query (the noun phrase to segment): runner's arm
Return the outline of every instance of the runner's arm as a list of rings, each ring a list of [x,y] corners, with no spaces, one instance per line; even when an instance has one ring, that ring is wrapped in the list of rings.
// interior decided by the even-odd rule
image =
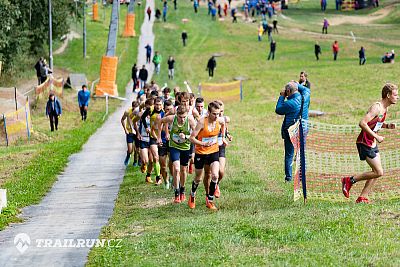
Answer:
[[[124,130],[125,134],[128,134],[128,131],[125,124],[125,120],[127,117],[128,116],[126,112],[124,112],[123,116],[121,118],[121,123]]]
[[[202,146],[206,145],[201,141],[200,141],[196,138],[202,128],[203,128],[204,124],[204,119],[201,119],[197,124],[196,126],[192,132],[189,138],[192,143],[196,145]]]

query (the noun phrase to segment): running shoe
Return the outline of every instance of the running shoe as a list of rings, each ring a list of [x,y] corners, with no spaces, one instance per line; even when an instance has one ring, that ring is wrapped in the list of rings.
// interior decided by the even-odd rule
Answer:
[[[215,190],[214,196],[217,198],[220,198],[220,191],[219,186],[217,183]]]
[[[195,207],[195,197],[194,197],[190,194],[189,198],[188,205],[190,209],[194,209]]]
[[[174,203],[181,203],[181,200],[179,195],[177,196],[175,196],[174,201]]]
[[[125,160],[124,161],[124,165],[127,166],[128,166],[130,160],[130,156],[126,156]]]
[[[158,186],[162,184],[162,179],[161,178],[157,180],[157,178],[155,184],[157,186]]]
[[[141,172],[144,173],[147,171],[147,165],[146,164],[142,164],[141,167]]]
[[[138,163],[137,162],[133,162],[133,167],[137,167],[138,165]]]
[[[352,186],[352,184],[350,178],[351,177],[345,177],[343,178],[342,179],[342,191],[345,197],[348,198],[349,198],[349,192]]]
[[[180,197],[181,202],[184,202],[186,199],[186,197],[184,193],[182,193],[181,192]]]
[[[369,204],[370,202],[367,198],[363,197],[361,197],[361,196],[357,198],[356,203],[364,203]]]
[[[146,180],[145,178],[146,183],[153,183],[152,178],[151,180],[151,176],[147,176],[146,174]]]
[[[218,210],[217,208],[211,200],[210,202],[208,198],[206,198],[206,207],[211,210],[213,211],[217,211]]]

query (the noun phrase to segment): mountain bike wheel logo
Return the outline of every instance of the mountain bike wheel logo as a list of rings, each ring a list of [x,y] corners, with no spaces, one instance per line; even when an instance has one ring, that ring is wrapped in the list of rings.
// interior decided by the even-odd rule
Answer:
[[[22,254],[28,249],[31,242],[30,238],[27,234],[23,233],[20,233],[16,235],[14,239],[14,244],[20,253]]]

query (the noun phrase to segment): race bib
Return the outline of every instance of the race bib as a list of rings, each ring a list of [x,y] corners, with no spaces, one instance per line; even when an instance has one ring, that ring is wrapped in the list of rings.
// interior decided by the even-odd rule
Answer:
[[[177,134],[173,133],[172,136],[172,140],[176,143],[181,144],[185,142],[186,140],[180,137],[179,134]]]
[[[222,136],[218,136],[218,145],[220,146],[224,145],[223,144]]]
[[[150,142],[150,137],[148,136],[142,136],[142,137],[141,141],[146,142]]]
[[[383,124],[383,122],[377,122],[377,123],[374,128],[373,131],[373,132],[377,132],[382,128]]]
[[[218,141],[218,140],[217,136],[213,136],[215,137],[204,137],[202,138],[202,142],[209,143],[207,142],[211,142],[211,145],[213,145],[217,143]]]

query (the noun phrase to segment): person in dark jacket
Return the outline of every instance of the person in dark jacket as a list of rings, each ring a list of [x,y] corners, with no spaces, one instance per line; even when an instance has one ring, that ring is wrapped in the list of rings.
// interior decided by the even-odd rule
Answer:
[[[133,91],[135,91],[136,87],[137,89],[138,75],[138,69],[136,64],[134,64],[132,68],[132,72],[131,75],[133,83]]]
[[[299,82],[298,83],[310,89],[311,89],[311,84],[308,79],[308,75],[305,71],[301,71],[300,74],[299,78]]]
[[[290,182],[292,179],[292,167],[294,152],[294,148],[291,142],[288,130],[291,125],[295,124],[299,120],[301,115],[303,121],[303,126],[307,125],[308,117],[308,112],[310,101],[310,89],[297,83],[293,82],[289,82],[281,92],[278,100],[276,106],[275,112],[280,115],[285,115],[281,129],[281,134],[284,141],[285,151],[285,181]],[[307,131],[307,126],[303,129],[306,134]],[[303,102],[303,111],[300,115],[300,113]]]
[[[364,65],[366,61],[365,52],[365,51],[364,47],[361,47],[359,51],[359,65]]]
[[[38,85],[42,84],[41,83],[41,70],[43,63],[43,59],[44,61],[43,57],[40,57],[40,58],[36,63],[34,67],[35,68],[38,81]]]
[[[273,39],[270,43],[270,51],[268,56],[268,60],[270,60],[272,57],[272,60],[274,60],[276,48],[276,43]]]
[[[60,115],[61,117],[62,111],[62,107],[60,102],[56,97],[54,93],[54,92],[51,91],[49,95],[49,98],[46,105],[46,118],[47,116],[50,120],[50,127],[52,132],[54,131],[54,127],[57,132],[58,128],[58,119]]]
[[[318,62],[319,58],[319,54],[323,54],[321,52],[321,48],[318,42],[316,42],[315,45],[314,54],[315,52],[316,59]]]
[[[151,61],[152,47],[151,48],[150,44],[148,44],[145,46],[146,52],[146,63],[150,63]]]
[[[188,38],[187,32],[185,31],[183,31],[181,35],[182,40],[184,48],[186,46],[186,42]]]
[[[147,81],[148,77],[148,71],[146,69],[145,65],[143,65],[139,72],[140,88],[141,89],[142,89]]]
[[[211,79],[214,75],[214,71],[216,68],[216,61],[214,56],[212,56],[209,60],[207,64],[207,68],[209,75],[209,79]]]

